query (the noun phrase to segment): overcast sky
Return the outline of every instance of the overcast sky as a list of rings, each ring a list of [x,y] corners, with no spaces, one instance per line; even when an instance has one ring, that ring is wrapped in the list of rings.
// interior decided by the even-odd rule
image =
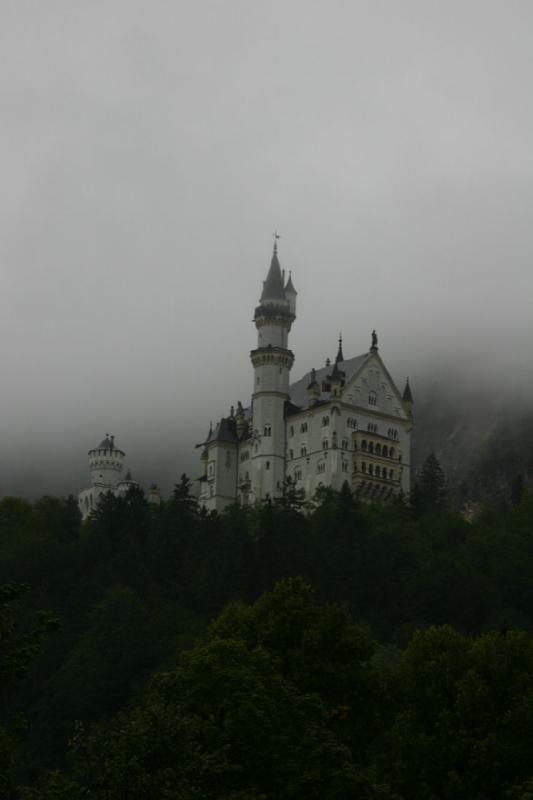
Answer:
[[[253,382],[249,354],[256,340],[251,318],[269,265],[273,231],[278,229],[281,266],[292,270],[299,304],[290,343],[296,357],[293,379],[335,354],[338,332],[343,331],[345,357],[366,351],[375,326],[383,358],[400,383],[408,373],[415,388],[429,375],[460,364],[466,382],[487,386],[487,392],[521,391],[533,377],[533,99],[533,3],[529,0],[322,0],[189,0],[0,0],[1,173],[0,190],[0,368],[0,493],[77,491],[86,481],[86,452],[109,430],[126,451],[135,476],[167,485],[184,469],[196,474],[194,444],[237,399],[248,403]]]

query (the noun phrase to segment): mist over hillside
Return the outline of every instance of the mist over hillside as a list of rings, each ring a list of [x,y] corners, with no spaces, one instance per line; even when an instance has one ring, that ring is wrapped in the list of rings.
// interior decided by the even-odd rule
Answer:
[[[489,491],[495,487],[496,474],[503,492],[514,475],[522,470],[525,483],[530,483],[532,479],[528,438],[533,438],[533,392],[529,393],[526,386],[500,380],[486,373],[473,379],[473,371],[466,366],[453,369],[448,365],[440,375],[428,367],[410,377],[415,401],[415,419],[412,460],[414,478],[429,453],[434,452],[443,466],[450,484],[455,489],[467,481],[477,497]],[[197,414],[192,412],[188,402],[171,410],[154,404],[161,414],[159,420],[146,403],[136,417],[129,410],[122,419],[114,409],[116,443],[126,451],[126,464],[144,488],[154,482],[160,486],[163,496],[167,496],[183,471],[195,480],[200,475],[199,452],[194,446],[205,438],[210,420],[230,411],[215,397],[199,402]],[[99,428],[96,419],[84,416],[77,426],[48,430],[36,426],[22,438],[5,433],[0,454],[0,496],[13,495],[34,498],[47,494],[63,496],[76,493],[88,484],[87,451],[98,443],[106,431]],[[247,382],[248,371],[243,369],[243,390]]]

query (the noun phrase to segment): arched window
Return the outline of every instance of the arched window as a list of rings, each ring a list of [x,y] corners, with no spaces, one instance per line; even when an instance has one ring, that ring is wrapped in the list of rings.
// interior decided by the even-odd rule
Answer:
[[[322,448],[325,450],[327,450],[329,446],[329,444],[328,439],[323,439],[322,444]]]
[[[376,392],[372,391],[371,390],[368,397],[368,401],[369,405],[374,406],[378,405],[377,404],[377,396]]]
[[[372,475],[373,475],[373,466],[371,463],[368,468],[369,474]]]
[[[370,442],[368,446],[368,449],[370,453],[373,453],[374,451],[374,446],[373,442]]]
[[[394,474],[393,470],[390,470],[389,473],[389,479],[392,480],[393,480],[394,476]]]
[[[270,461],[266,461],[265,468],[266,470],[270,470]]]
[[[301,449],[301,456],[305,456],[307,455],[307,451],[305,446],[302,446]]]
[[[378,444],[376,444],[375,451],[377,455],[381,455],[381,446],[378,442]]]
[[[387,446],[384,445],[382,449],[382,455],[385,457],[389,456],[388,455],[388,450]]]
[[[363,451],[367,451],[367,442],[366,440],[362,440],[362,449]]]
[[[394,456],[395,451],[393,447],[391,447],[389,451],[389,455],[392,459]]]
[[[289,431],[289,435],[291,438],[294,434],[294,427],[295,426],[291,425]]]
[[[322,426],[325,427],[329,425],[329,416],[324,416],[322,419]]]
[[[362,466],[362,472],[365,473],[367,472],[367,467],[366,462],[362,462],[361,468]]]
[[[375,468],[375,475],[378,477],[380,477],[380,468],[381,467],[377,466]]]
[[[262,434],[266,437],[270,437],[271,435],[271,425],[265,425],[264,428],[264,434]]]
[[[289,452],[289,458],[292,460],[294,457],[294,453],[292,449],[290,449]]]

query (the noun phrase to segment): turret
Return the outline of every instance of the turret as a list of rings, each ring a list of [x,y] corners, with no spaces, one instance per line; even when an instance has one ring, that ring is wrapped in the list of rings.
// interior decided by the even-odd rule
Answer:
[[[253,427],[252,432],[254,439],[252,487],[253,496],[258,500],[268,496],[273,497],[281,494],[285,475],[285,420],[284,415],[285,403],[288,399],[289,374],[295,357],[288,348],[288,335],[295,317],[295,291],[290,278],[285,287],[278,256],[276,235],[270,267],[262,291],[259,305],[255,310],[254,320],[258,334],[257,348],[250,353],[254,371],[254,386],[252,400]]]
[[[332,397],[340,397],[345,382],[344,377],[345,377],[345,373],[339,369],[338,363],[340,362],[336,361],[333,368],[331,375],[327,375],[327,380],[329,384],[330,388],[330,392]]]
[[[116,485],[120,480],[123,472],[125,453],[115,446],[114,436],[107,434],[103,441],[96,447],[88,452],[89,460],[90,476],[92,484],[108,488]]]
[[[289,303],[289,308],[292,314],[295,316],[296,310],[296,301],[297,293],[293,285],[291,272],[289,270],[289,277],[286,285],[285,286],[285,296]]]
[[[236,415],[235,414],[236,428],[237,436],[239,440],[241,439],[244,431],[244,410],[241,402],[238,400]]]
[[[413,416],[413,407],[414,403],[410,386],[409,382],[409,378],[407,378],[402,398],[402,402],[405,410],[408,416],[411,417]]]

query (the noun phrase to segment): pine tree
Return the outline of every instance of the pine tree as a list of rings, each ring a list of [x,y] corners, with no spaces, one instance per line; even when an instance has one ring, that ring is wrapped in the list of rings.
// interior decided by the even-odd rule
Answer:
[[[420,515],[443,512],[448,508],[448,491],[445,474],[439,462],[434,453],[430,453],[426,459],[411,494],[411,505],[415,512]]]

